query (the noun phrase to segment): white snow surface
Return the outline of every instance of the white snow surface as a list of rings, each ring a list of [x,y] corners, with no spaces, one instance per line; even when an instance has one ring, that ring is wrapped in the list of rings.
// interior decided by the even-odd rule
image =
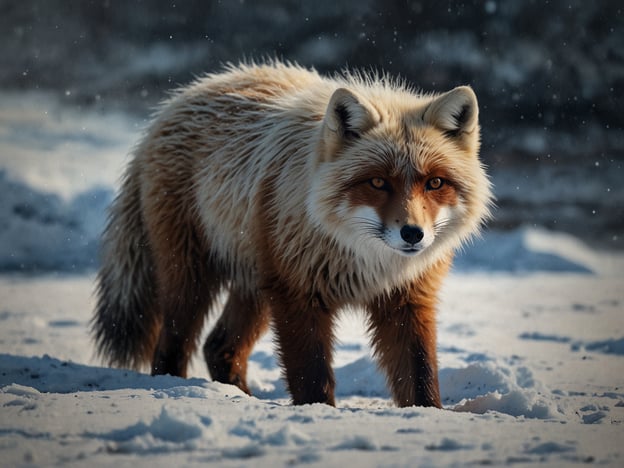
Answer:
[[[465,250],[443,288],[438,317],[440,384],[444,408],[395,408],[372,356],[360,311],[346,311],[340,318],[334,366],[337,380],[337,408],[320,405],[291,406],[283,381],[270,333],[255,347],[248,369],[253,398],[230,386],[212,382],[199,355],[194,359],[189,380],[107,368],[97,358],[88,330],[94,304],[94,255],[106,205],[110,200],[128,153],[144,125],[125,115],[103,115],[68,109],[41,96],[0,96],[0,182],[6,194],[0,202],[0,365],[0,458],[2,466],[340,466],[563,465],[583,464],[624,466],[624,254],[598,251],[568,235],[529,227],[506,233],[490,232]]]

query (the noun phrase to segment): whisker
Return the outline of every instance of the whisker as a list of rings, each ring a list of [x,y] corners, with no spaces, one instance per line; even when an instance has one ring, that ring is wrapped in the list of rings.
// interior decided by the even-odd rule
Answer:
[[[352,218],[353,225],[354,224],[359,225],[371,228],[372,229],[378,230],[382,230],[384,229],[382,225],[381,225],[377,222],[370,220],[366,218],[359,218],[355,217],[357,218]]]
[[[358,229],[358,230],[362,238],[370,238],[378,240],[383,242],[386,229],[384,225],[376,221],[363,217],[355,217],[351,219],[351,224]]]
[[[439,233],[451,224],[451,220],[449,219],[444,219],[434,223],[433,227],[435,233]]]

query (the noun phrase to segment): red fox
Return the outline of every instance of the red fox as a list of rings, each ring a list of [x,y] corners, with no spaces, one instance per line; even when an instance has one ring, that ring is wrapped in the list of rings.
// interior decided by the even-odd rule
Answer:
[[[92,326],[99,353],[113,365],[138,368],[151,362],[151,373],[186,376],[188,362],[197,347],[205,316],[223,290],[230,292],[222,313],[202,348],[212,378],[249,392],[246,377],[247,361],[255,342],[271,326],[275,334],[286,383],[294,404],[323,402],[334,406],[334,375],[332,370],[333,326],[338,312],[348,305],[365,310],[374,352],[398,406],[441,406],[437,372],[435,312],[438,290],[451,264],[454,250],[478,231],[488,216],[492,197],[489,180],[478,157],[480,143],[477,99],[470,87],[459,87],[440,95],[415,94],[407,85],[386,77],[352,73],[330,78],[293,64],[274,63],[231,65],[220,73],[208,75],[175,92],[163,106],[132,155],[103,235],[102,265],[97,278],[97,303]]]

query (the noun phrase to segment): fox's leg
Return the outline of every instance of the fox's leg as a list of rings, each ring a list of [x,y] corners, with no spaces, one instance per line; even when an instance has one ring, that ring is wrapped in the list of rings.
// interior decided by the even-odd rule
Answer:
[[[302,300],[289,300],[274,294],[271,303],[274,327],[277,337],[282,364],[285,369],[285,376],[294,404],[323,403],[335,405],[334,393],[335,381],[332,368],[333,334],[333,311],[329,309],[317,298],[308,301]]]
[[[162,311],[163,319],[160,336],[154,354],[152,364],[152,374],[167,374],[186,377],[188,363],[196,349],[199,336],[202,330],[204,319],[219,290],[218,284],[209,278],[202,282],[188,277],[181,278],[168,276],[164,281],[159,281],[159,292],[157,301]]]
[[[220,272],[209,263],[210,255],[205,243],[195,230],[192,225],[178,226],[173,223],[161,224],[171,228],[150,239],[154,257],[157,291],[156,303],[161,312],[162,324],[159,339],[152,359],[152,374],[167,374],[186,377],[188,363],[196,349],[199,336],[202,330],[203,323],[209,309],[219,292],[222,282]]]
[[[257,299],[240,293],[234,289],[232,289],[222,314],[206,341],[203,350],[209,372],[214,380],[224,383],[234,384],[246,393],[250,394],[246,379],[247,366],[248,358],[256,342],[268,328],[269,320],[269,308]]]
[[[441,407],[439,390],[436,348],[436,323],[435,310],[437,293],[442,278],[448,268],[441,264],[433,271],[427,272],[405,290],[398,290],[388,295],[384,295],[367,305],[370,313],[369,326],[372,336],[373,346],[381,367],[385,370],[393,397],[397,406],[432,406]]]
[[[439,393],[436,348],[435,313],[433,309],[425,307],[406,298],[400,292],[396,292],[390,297],[383,297],[369,306],[370,313],[369,326],[372,333],[373,346],[381,368],[386,372],[388,381],[395,403],[399,406],[441,406]]]

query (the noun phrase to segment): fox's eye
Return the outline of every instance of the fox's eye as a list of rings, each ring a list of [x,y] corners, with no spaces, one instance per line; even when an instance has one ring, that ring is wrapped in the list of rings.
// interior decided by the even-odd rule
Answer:
[[[388,188],[388,184],[386,180],[382,178],[376,177],[375,177],[369,180],[372,187],[378,190],[384,190]]]
[[[441,188],[444,184],[444,180],[443,179],[438,177],[434,177],[434,178],[429,179],[426,184],[426,189],[429,190],[437,190]]]

